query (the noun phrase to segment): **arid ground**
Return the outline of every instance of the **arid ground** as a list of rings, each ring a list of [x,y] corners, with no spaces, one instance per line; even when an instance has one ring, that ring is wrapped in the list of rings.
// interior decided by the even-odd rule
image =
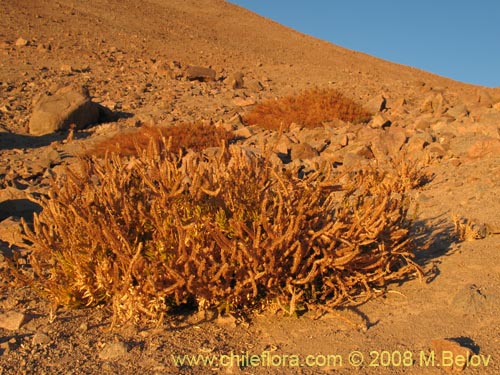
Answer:
[[[405,66],[397,65],[306,36],[221,0],[158,0],[20,1],[0,0],[0,374],[354,374],[437,374],[450,370],[461,371],[460,357],[432,358],[444,339],[471,350],[465,374],[500,374],[500,90],[468,85]],[[334,88],[375,114],[367,125],[340,124],[334,131],[301,129],[299,123],[285,133],[287,140],[283,145],[292,163],[302,163],[307,170],[321,160],[342,166],[389,158],[403,152],[426,162],[430,181],[411,193],[418,209],[415,218],[416,262],[423,268],[423,277],[389,284],[381,296],[361,305],[321,316],[284,317],[267,311],[244,322],[187,311],[156,327],[126,324],[110,329],[111,315],[106,306],[75,310],[59,307],[55,313],[49,301],[7,276],[6,260],[13,257],[20,266],[29,267],[27,250],[23,248],[21,217],[29,221],[37,207],[25,197],[48,193],[50,175],[60,173],[99,142],[142,125],[161,126],[202,121],[234,131],[243,147],[253,147],[273,137],[271,133],[241,123],[240,119],[261,101],[299,93],[310,88]],[[114,113],[106,122],[73,132],[62,131],[38,136],[30,133],[29,125],[37,99],[65,85],[86,86],[93,100]],[[186,72],[191,65],[215,70],[215,79],[199,79]],[[185,355],[215,360],[212,364],[176,362]],[[239,366],[235,356],[246,356],[246,364]],[[456,229],[469,229],[460,236]]]

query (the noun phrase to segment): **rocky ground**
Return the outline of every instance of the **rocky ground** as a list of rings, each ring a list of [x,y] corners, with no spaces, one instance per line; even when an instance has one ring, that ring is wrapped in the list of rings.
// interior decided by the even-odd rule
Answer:
[[[381,162],[402,153],[427,162],[431,181],[413,194],[419,208],[415,227],[422,239],[416,258],[425,271],[425,278],[392,285],[386,294],[355,309],[321,317],[282,318],[267,313],[241,325],[230,319],[205,319],[194,312],[181,312],[175,320],[155,328],[126,326],[109,330],[110,316],[106,309],[56,310],[27,287],[20,287],[4,276],[0,280],[0,374],[184,373],[189,374],[233,373],[257,374],[296,373],[436,374],[444,370],[429,360],[430,352],[450,343],[435,340],[449,339],[472,351],[466,374],[496,374],[500,372],[500,233],[500,90],[466,85],[403,66],[395,65],[304,36],[222,1],[147,1],[139,5],[131,1],[92,1],[77,3],[69,0],[12,2],[0,0],[0,244],[1,273],[6,275],[4,258],[15,255],[19,263],[27,262],[19,219],[29,219],[38,208],[26,196],[47,193],[50,174],[60,173],[100,140],[144,124],[159,126],[202,120],[235,132],[242,146],[259,153],[265,143],[276,146],[276,162],[302,165],[305,172],[326,161],[344,169],[360,163]],[[295,124],[278,139],[276,133],[242,125],[241,117],[258,102],[312,87],[333,87],[358,102],[375,114],[369,124],[329,123],[312,131]],[[34,119],[42,110],[40,103],[56,95],[66,85],[89,88],[82,100],[104,110],[95,114],[102,123],[91,127],[40,134]],[[171,355],[232,355],[260,355],[260,365],[237,367],[218,362],[204,365],[176,364]],[[472,229],[461,240],[454,229],[458,220]],[[296,355],[304,365],[308,355],[315,356],[313,366],[293,366]],[[327,363],[326,355],[340,355],[336,362]],[[360,352],[364,357],[364,363],[354,363]],[[191,65],[212,70],[192,70]]]

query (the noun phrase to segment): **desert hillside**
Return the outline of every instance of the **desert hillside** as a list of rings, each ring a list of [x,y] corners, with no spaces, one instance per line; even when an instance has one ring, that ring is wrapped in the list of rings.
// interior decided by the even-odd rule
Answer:
[[[465,84],[407,66],[395,64],[305,35],[222,0],[164,0],[0,1],[0,374],[163,374],[169,373],[206,374],[227,373],[256,374],[295,373],[437,374],[447,371],[492,375],[500,372],[499,311],[500,295],[500,90]],[[148,269],[141,245],[124,270],[124,280],[134,274],[129,290],[118,282],[121,266],[108,267],[107,281],[97,280],[93,255],[71,258],[103,239],[104,255],[140,238],[126,238],[154,214],[144,207],[157,199],[146,195],[130,211],[107,207],[99,217],[85,210],[97,202],[95,186],[110,186],[116,197],[141,196],[163,185],[153,172],[165,154],[151,147],[162,135],[182,158],[167,157],[167,167],[182,176],[174,183],[190,198],[184,203],[208,212],[199,233],[194,221],[184,225],[182,252],[209,232],[206,228],[230,212],[226,199],[240,198],[249,210],[281,197],[268,221],[288,236],[287,222],[302,230],[290,248],[306,243],[316,250],[302,260],[309,273],[299,273],[292,287],[291,277],[276,282],[288,261],[289,248],[281,249],[267,221],[241,231],[242,240],[236,244],[237,225],[203,248],[215,252],[220,244],[239,249],[252,239],[251,249],[284,255],[248,271],[254,285],[222,308],[212,287],[213,299],[192,294],[195,282],[200,290],[207,286],[204,277],[225,284],[227,294],[239,282],[228,266],[244,262],[231,252],[225,253],[226,264],[217,264],[212,253],[204,260],[176,269],[186,284],[169,317],[158,319],[166,304],[164,295],[140,297],[132,293],[154,270]],[[313,293],[298,290],[308,284],[335,291],[314,302]],[[241,180],[243,192],[269,192],[261,202],[238,197]],[[252,293],[265,301],[241,313],[237,310]],[[212,363],[176,362],[183,355],[215,359]],[[139,212],[138,224],[121,233],[132,212]],[[341,225],[329,226],[321,209],[330,210]],[[234,364],[221,363],[222,355],[241,355]],[[346,212],[333,200],[338,198],[355,206]],[[109,282],[109,288],[94,295],[93,285]],[[162,196],[171,205],[164,213],[175,212],[171,193]],[[328,264],[324,247],[338,252]],[[309,212],[302,213],[301,197],[311,204]],[[251,365],[246,354],[259,356],[259,365]],[[73,283],[74,268],[86,275]],[[164,273],[187,259],[181,255]],[[211,274],[206,276],[202,268],[212,261]],[[451,362],[440,357],[442,351],[453,354]],[[148,232],[143,238],[157,237],[160,230]],[[210,216],[221,201],[227,206]],[[82,156],[89,164],[82,168]]]

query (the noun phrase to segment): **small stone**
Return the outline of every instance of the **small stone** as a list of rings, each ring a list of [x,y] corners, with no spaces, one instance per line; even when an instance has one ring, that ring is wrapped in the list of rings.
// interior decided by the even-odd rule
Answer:
[[[432,124],[428,121],[424,119],[419,119],[416,123],[414,129],[421,132],[424,132],[430,129],[431,125]]]
[[[344,134],[341,138],[339,142],[339,145],[343,147],[346,147],[349,143],[349,138],[347,134]]]
[[[250,106],[255,104],[255,100],[254,100],[251,98],[245,98],[237,97],[233,99],[233,103],[237,106],[242,107]]]
[[[21,37],[19,37],[15,42],[15,46],[18,47],[23,47],[28,45],[30,43],[27,40]]]
[[[244,87],[244,76],[242,72],[236,72],[231,79],[231,87],[234,89],[240,89]]]
[[[264,88],[264,87],[260,81],[258,81],[252,80],[254,81],[250,81],[246,86],[248,87],[248,89],[254,92],[259,92],[263,90]]]
[[[391,121],[384,115],[381,113],[376,114],[369,124],[371,128],[383,128],[388,127],[391,125]]]
[[[64,65],[61,65],[60,69],[62,72],[71,73],[73,70],[72,66],[67,64],[62,64]]]
[[[10,340],[0,343],[0,355],[4,354],[8,354],[10,351],[15,350],[15,349],[17,346],[17,341],[15,338],[11,338]]]
[[[428,146],[427,149],[430,153],[439,158],[441,158],[445,156],[447,151],[446,150],[441,144],[437,142],[434,142]]]
[[[421,112],[426,113],[433,113],[437,115],[443,114],[447,110],[446,103],[445,99],[441,93],[436,93],[438,94],[433,94],[428,96],[424,101],[421,106]]]
[[[379,159],[383,159],[384,156],[396,156],[406,142],[407,141],[407,137],[403,128],[396,127],[392,127],[376,136],[371,143],[371,149],[375,155]]]
[[[456,342],[446,339],[434,339],[431,343],[432,348],[434,352],[436,361],[448,372],[460,372],[464,370],[467,363],[467,359],[471,357],[473,353],[470,349],[462,346]],[[448,361],[443,359],[451,357],[455,360],[448,364]],[[458,358],[463,359],[463,363],[457,361]],[[451,352],[450,356],[446,355]]]
[[[0,240],[8,243],[10,247],[14,246],[18,246],[20,247],[24,245],[23,236],[23,229],[20,220],[12,216],[11,216],[1,221],[0,222]]]
[[[8,312],[1,314],[0,315],[0,328],[13,331],[18,330],[26,320],[26,314],[15,311],[8,311]]]
[[[77,332],[84,333],[86,333],[88,330],[89,329],[88,324],[87,322],[84,322],[78,327]]]
[[[382,95],[379,95],[369,101],[364,105],[363,106],[367,111],[374,114],[385,110],[387,102],[386,98]]]
[[[37,51],[44,53],[50,51],[52,48],[51,44],[39,44],[37,47]]]
[[[255,134],[255,133],[251,128],[244,126],[243,126],[238,129],[233,131],[233,134],[238,138],[245,138],[243,139],[249,138]]]
[[[32,342],[33,345],[46,345],[52,342],[49,336],[43,333],[38,332],[33,335]]]
[[[318,151],[313,147],[310,145],[306,143],[301,143],[299,144],[292,144],[290,150],[290,155],[292,160],[302,159],[307,159],[315,157],[319,155]]]
[[[234,328],[237,326],[237,319],[231,315],[226,315],[228,316],[218,316],[216,320],[216,323],[220,326],[224,326]]]
[[[477,102],[482,106],[487,107],[485,108],[490,108],[493,106],[494,102],[491,96],[488,92],[483,89],[478,89],[477,92]]]
[[[99,354],[99,358],[103,360],[114,360],[124,356],[128,353],[128,346],[126,343],[119,341],[120,342],[111,343],[107,344],[101,351]]]
[[[461,103],[449,109],[446,113],[446,114],[455,118],[456,119],[468,116],[469,115],[469,111],[467,107],[463,104]]]
[[[197,66],[190,66],[186,69],[185,76],[188,80],[196,80],[204,82],[213,81],[215,81],[216,77],[216,71],[210,68],[208,68]]]

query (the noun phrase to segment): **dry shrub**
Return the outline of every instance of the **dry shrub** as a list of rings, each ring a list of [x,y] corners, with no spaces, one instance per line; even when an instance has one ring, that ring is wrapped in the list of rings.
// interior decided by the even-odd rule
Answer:
[[[49,197],[39,200],[44,210],[34,217],[34,229],[25,228],[31,247],[31,261],[34,271],[33,284],[59,304],[79,306],[102,304],[112,306],[116,322],[143,317],[158,321],[172,308],[188,302],[201,308],[216,308],[221,312],[245,313],[257,309],[277,307],[289,314],[317,307],[328,309],[341,305],[359,304],[380,293],[388,282],[417,275],[421,270],[412,260],[414,246],[410,232],[408,184],[399,182],[401,173],[408,174],[408,169],[395,164],[393,172],[368,169],[341,175],[326,167],[301,179],[294,173],[283,172],[270,164],[266,158],[254,156],[235,146],[221,150],[218,155],[210,157],[192,154],[182,158],[153,144],[137,158],[128,159],[116,157],[83,161],[81,170],[54,181]]]
[[[87,154],[103,157],[107,153],[114,153],[124,156],[137,156],[137,150],[146,149],[151,141],[158,143],[162,143],[162,138],[166,139],[171,138],[171,149],[176,152],[180,149],[190,149],[196,151],[200,151],[209,147],[217,147],[223,142],[228,142],[235,138],[233,134],[224,129],[200,122],[188,123],[157,127],[144,125],[131,132],[125,133],[120,133],[95,145]]]
[[[288,96],[275,100],[268,100],[258,104],[244,117],[244,122],[249,125],[258,125],[268,129],[277,130],[283,127],[284,131],[288,129],[291,123],[297,123],[310,128],[322,126],[323,122],[328,122],[338,119],[343,121],[356,123],[363,122],[368,122],[371,116],[358,104],[352,100],[343,96],[341,93],[333,89],[312,89],[295,96]]]

